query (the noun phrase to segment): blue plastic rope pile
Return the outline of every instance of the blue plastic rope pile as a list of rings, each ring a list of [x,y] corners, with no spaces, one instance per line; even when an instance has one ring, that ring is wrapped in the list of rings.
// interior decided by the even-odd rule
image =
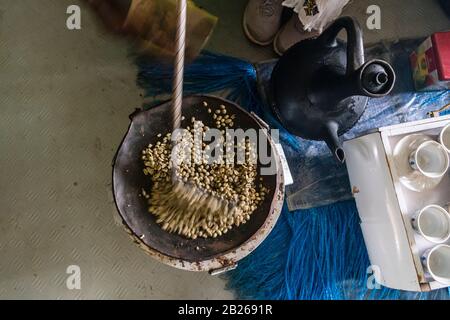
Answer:
[[[323,142],[306,141],[291,135],[278,124],[267,110],[263,97],[273,62],[256,65],[232,57],[205,52],[185,69],[185,95],[214,93],[235,101],[243,107],[258,114],[273,127],[280,129],[280,138],[296,183],[287,189],[287,199],[280,218],[271,234],[254,252],[240,262],[237,269],[225,275],[230,290],[234,290],[238,298],[251,299],[449,299],[449,291],[444,289],[427,293],[412,293],[384,288],[373,282],[369,268],[370,264],[359,224],[359,219],[355,204],[351,197],[345,166],[337,165]],[[347,134],[346,138],[356,136],[369,129],[426,117],[427,112],[435,110],[450,102],[450,92],[414,93],[406,53],[419,42],[415,40],[374,46],[366,53],[388,60],[394,65],[398,77],[397,86],[394,93],[386,98],[371,101],[365,114],[357,126]],[[138,84],[146,90],[146,96],[155,100],[148,107],[158,104],[158,99],[171,92],[172,69],[138,58],[137,63],[139,67]],[[290,209],[307,208],[294,211],[288,211],[288,202]]]

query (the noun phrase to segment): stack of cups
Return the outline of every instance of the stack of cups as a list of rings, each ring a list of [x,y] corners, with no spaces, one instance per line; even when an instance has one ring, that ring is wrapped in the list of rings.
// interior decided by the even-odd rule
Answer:
[[[429,205],[424,208],[415,214],[412,219],[412,224],[415,231],[427,240],[437,245],[426,251],[422,256],[422,262],[427,273],[436,281],[445,285],[450,286],[450,245],[446,244],[450,239],[450,213],[445,209],[437,205]],[[450,125],[447,125],[441,132],[439,138],[440,143],[433,141],[428,141],[422,144],[411,154],[410,161],[412,168],[419,171],[426,176],[432,178],[439,178],[444,176],[449,167],[450,139]]]
[[[441,132],[439,138],[439,140],[442,145],[447,152],[450,153],[450,124],[448,124]]]

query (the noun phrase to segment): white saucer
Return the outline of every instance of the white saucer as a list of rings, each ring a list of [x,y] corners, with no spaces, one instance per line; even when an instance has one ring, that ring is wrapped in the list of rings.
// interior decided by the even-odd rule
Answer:
[[[401,139],[394,148],[394,153],[393,153],[395,165],[397,170],[400,181],[404,186],[413,191],[420,192],[433,189],[440,183],[443,177],[437,178],[430,178],[425,176],[418,171],[412,169],[409,163],[409,158],[412,152],[416,150],[419,145],[427,141],[435,141],[430,137],[423,134],[411,134]]]

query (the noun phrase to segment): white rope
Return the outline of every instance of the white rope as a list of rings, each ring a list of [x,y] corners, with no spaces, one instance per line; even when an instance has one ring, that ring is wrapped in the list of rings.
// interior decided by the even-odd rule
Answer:
[[[172,122],[173,130],[180,128],[181,124],[183,93],[183,83],[184,67],[185,55],[186,33],[187,5],[187,0],[178,0],[177,11],[177,23],[175,47],[176,49],[174,67],[173,89],[172,108]]]

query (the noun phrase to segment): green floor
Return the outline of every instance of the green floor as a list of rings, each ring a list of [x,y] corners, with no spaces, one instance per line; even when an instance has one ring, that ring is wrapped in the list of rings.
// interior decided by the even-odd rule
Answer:
[[[107,34],[83,0],[0,0],[0,248],[0,298],[193,298],[204,299],[233,298],[232,294],[224,289],[224,283],[221,279],[201,273],[190,273],[170,268],[151,259],[133,244],[117,222],[117,216],[111,193],[111,160],[129,122],[128,115],[142,103],[141,90],[135,85],[136,69],[128,55],[129,49],[126,40]],[[381,31],[367,33],[367,41],[372,42],[384,38],[409,37],[427,34],[450,27],[449,22],[438,8],[435,1],[365,1],[357,0],[345,12],[355,15],[364,23],[367,4],[379,3],[382,8],[383,22]],[[241,19],[245,0],[203,0],[197,2],[220,17],[220,22],[208,46],[212,50],[256,61],[274,57],[271,48],[260,48],[249,44],[241,32]],[[73,3],[82,7],[82,31],[70,31],[65,28],[66,8]],[[81,290],[69,290],[66,285],[66,268],[71,265],[78,265],[81,270]]]

